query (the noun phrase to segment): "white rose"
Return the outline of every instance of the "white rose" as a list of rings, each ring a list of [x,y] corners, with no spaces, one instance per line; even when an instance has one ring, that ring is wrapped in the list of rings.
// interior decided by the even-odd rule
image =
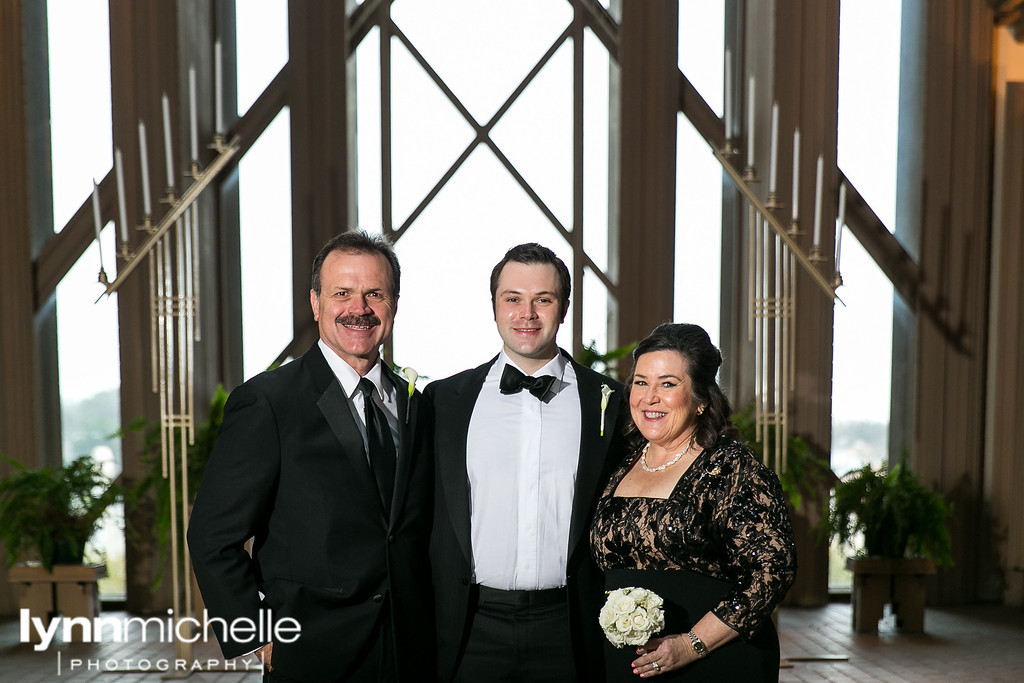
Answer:
[[[638,610],[632,617],[632,626],[635,630],[642,631],[646,631],[650,625],[650,620],[647,613]]]
[[[612,606],[616,613],[622,615],[632,613],[637,607],[636,602],[629,594],[622,594],[615,597]]]
[[[632,620],[630,615],[625,614],[618,617],[615,623],[616,629],[620,632],[625,634],[632,630]]]
[[[614,624],[618,615],[615,612],[610,605],[606,604],[601,609],[599,615],[599,623],[602,629],[606,629]]]
[[[615,647],[620,648],[626,643],[625,639],[623,635],[613,630],[605,631],[608,639]]]

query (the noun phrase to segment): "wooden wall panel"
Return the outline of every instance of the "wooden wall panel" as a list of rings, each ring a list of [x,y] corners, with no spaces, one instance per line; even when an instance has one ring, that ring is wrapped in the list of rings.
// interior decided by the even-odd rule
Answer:
[[[994,202],[991,325],[986,456],[986,500],[991,506],[991,516],[981,538],[992,538],[991,553],[981,555],[989,574],[982,576],[981,587],[985,590],[992,582],[993,596],[1019,606],[1024,605],[1024,495],[1024,459],[1019,456],[1024,438],[1024,361],[1020,349],[1020,341],[1024,336],[1024,267],[1024,169],[1024,82],[1008,83],[1001,115],[1003,122]]]
[[[919,260],[922,297],[936,306],[936,316],[898,317],[894,330],[894,406],[908,399],[914,406],[910,432],[894,430],[890,458],[897,458],[906,445],[912,464],[925,483],[940,490],[957,508],[951,523],[957,565],[939,572],[933,599],[944,604],[969,602],[977,596],[979,541],[983,518],[982,499],[983,447],[989,258],[992,14],[979,3],[966,0],[905,2],[897,213],[897,236]],[[900,363],[909,361],[916,370],[899,377]]]

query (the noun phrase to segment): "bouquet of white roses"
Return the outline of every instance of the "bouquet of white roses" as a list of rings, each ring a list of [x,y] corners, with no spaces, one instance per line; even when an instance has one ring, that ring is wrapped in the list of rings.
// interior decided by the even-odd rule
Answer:
[[[665,623],[664,619],[663,600],[659,595],[647,589],[634,587],[627,587],[608,592],[608,598],[599,615],[599,623],[609,641],[616,647],[627,645],[644,645],[654,633],[661,631]]]

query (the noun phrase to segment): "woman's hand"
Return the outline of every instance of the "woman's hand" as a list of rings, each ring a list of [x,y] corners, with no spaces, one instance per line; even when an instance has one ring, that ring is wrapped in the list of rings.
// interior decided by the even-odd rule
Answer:
[[[652,638],[643,646],[637,648],[637,654],[642,656],[632,662],[633,672],[643,678],[653,677],[663,672],[681,668],[698,658],[694,653],[687,637],[683,633],[659,638]]]

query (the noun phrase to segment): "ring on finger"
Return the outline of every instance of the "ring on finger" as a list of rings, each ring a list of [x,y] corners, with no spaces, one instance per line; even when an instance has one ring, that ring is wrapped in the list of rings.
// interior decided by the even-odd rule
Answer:
[[[654,660],[651,664],[652,668],[656,671],[660,671],[660,666],[658,662]]]

